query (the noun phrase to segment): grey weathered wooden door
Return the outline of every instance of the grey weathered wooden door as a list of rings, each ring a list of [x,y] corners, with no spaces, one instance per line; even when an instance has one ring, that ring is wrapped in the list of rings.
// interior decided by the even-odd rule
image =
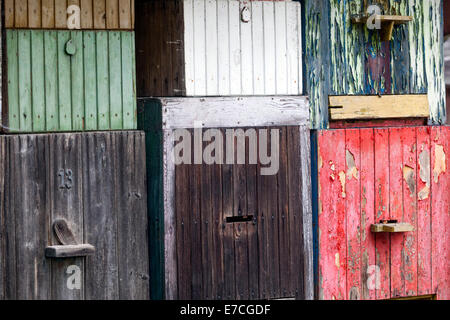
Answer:
[[[0,205],[0,299],[149,299],[147,217],[146,206],[145,151],[144,136],[143,132],[104,132],[100,133],[88,133],[0,136]],[[95,247],[95,254],[91,256],[60,259],[48,259],[44,253],[47,246],[58,244],[51,225],[57,218],[66,220],[78,243],[89,243]]]

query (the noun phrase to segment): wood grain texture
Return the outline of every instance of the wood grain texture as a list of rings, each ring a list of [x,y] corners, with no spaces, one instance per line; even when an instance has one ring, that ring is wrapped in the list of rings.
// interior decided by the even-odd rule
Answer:
[[[427,95],[386,95],[384,96],[329,96],[330,120],[368,119],[387,119],[392,118],[396,119],[405,118],[429,118],[429,104]]]
[[[146,199],[145,176],[140,173],[145,170],[144,137],[143,132],[112,132],[108,133],[22,135],[0,136],[6,166],[2,172],[2,181],[8,181],[8,185],[1,194],[6,196],[6,201],[2,203],[2,221],[7,221],[2,237],[5,253],[10,259],[1,263],[1,274],[7,279],[2,287],[2,297],[6,299],[61,299],[65,300],[92,299],[145,299],[149,298]],[[90,243],[96,247],[95,254],[87,258],[71,257],[60,259],[49,259],[45,257],[46,247],[59,244],[52,230],[53,220],[62,218],[66,220],[78,243]],[[75,266],[79,268],[81,282],[79,288],[70,288],[67,284],[76,271]]]
[[[4,108],[3,129],[10,132],[83,131],[132,129],[136,128],[134,33],[123,31],[108,32],[104,31],[55,31],[33,30],[7,30],[7,53],[8,81],[7,85],[8,103]],[[75,48],[75,55],[66,54],[66,44],[70,39]]]
[[[209,125],[197,130],[187,123],[171,127],[167,113],[180,116],[193,106],[197,106],[198,99],[190,98],[171,99],[177,102],[175,107],[164,102],[168,99],[146,98],[138,100],[139,126],[148,133],[148,159],[154,159],[152,168],[149,172],[149,194],[154,196],[149,211],[157,236],[151,239],[151,274],[155,288],[154,299],[238,299],[283,298],[287,297],[301,299],[313,297],[312,268],[312,219],[309,158],[310,152],[309,129],[306,122],[293,126],[273,125],[258,128],[257,123],[265,123],[263,118],[252,124],[251,128],[260,129],[279,130],[279,135],[271,132],[267,138],[279,139],[280,164],[278,173],[272,176],[262,176],[260,170],[266,165],[249,163],[250,144],[244,148],[244,163],[224,163],[202,164],[202,159],[194,156],[196,148],[191,148],[190,154],[195,163],[177,165],[170,159],[173,155],[174,142],[180,138],[180,129],[185,130],[191,143],[201,137],[198,132],[207,134],[216,127]],[[205,98],[203,110],[214,113],[217,98]],[[242,130],[242,124],[234,127],[235,121],[220,126],[217,130],[224,135],[231,128]],[[243,107],[245,114],[252,113],[248,107],[251,98],[241,98],[234,107]],[[226,219],[251,216],[250,221],[231,223]],[[225,147],[240,160],[240,148]],[[239,136],[231,139],[232,145],[238,145]],[[194,112],[202,115],[202,108],[193,108]],[[284,111],[275,108],[272,113],[280,113]],[[268,151],[276,153],[277,149],[270,150],[270,142]],[[299,226],[305,233],[297,231]],[[262,133],[254,133],[261,138]]]
[[[319,222],[319,299],[386,299],[400,297],[412,297],[435,293],[438,299],[446,299],[450,290],[446,284],[448,273],[448,250],[444,247],[448,240],[444,232],[439,230],[448,224],[448,194],[447,190],[448,140],[449,127],[415,127],[402,128],[376,128],[318,131]],[[400,231],[394,227],[383,233],[371,233],[371,224],[390,219],[398,220]],[[342,262],[336,258],[342,232],[347,240],[347,262],[342,276],[338,269]],[[345,179],[339,180],[339,164],[346,161]],[[339,218],[338,213],[342,201],[347,213]],[[347,290],[339,297],[342,288]],[[361,287],[363,295],[357,295]],[[345,189],[345,199],[341,193]],[[330,215],[337,215],[331,220]]]
[[[80,25],[79,29],[90,30],[88,29],[129,30],[134,30],[134,0],[30,0],[7,0],[5,3],[5,28],[10,29],[72,29],[69,25],[69,20],[74,11],[68,12],[70,6],[76,5],[80,13],[79,18]]]
[[[443,75],[442,36],[442,16],[437,13],[441,12],[443,1],[439,0],[425,2],[416,0],[385,1],[384,14],[412,16],[412,21],[394,28],[392,41],[382,43],[378,30],[369,30],[362,24],[351,23],[351,15],[364,13],[366,1],[353,0],[331,1],[328,5],[319,1],[307,1],[305,3],[305,38],[306,91],[311,99],[311,128],[328,128],[328,117],[326,95],[385,94],[422,94],[428,92],[430,111],[430,122],[434,124],[444,124],[446,119],[445,104],[445,93]]]

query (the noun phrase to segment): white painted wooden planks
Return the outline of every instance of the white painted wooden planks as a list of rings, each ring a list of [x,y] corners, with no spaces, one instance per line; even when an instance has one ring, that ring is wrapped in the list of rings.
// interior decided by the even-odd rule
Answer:
[[[185,46],[185,52],[186,96],[193,96],[260,95],[299,95],[303,94],[302,71],[302,53],[301,6],[300,2],[282,1],[212,0],[184,0]],[[250,9],[251,18],[248,23],[241,21],[241,11],[245,5]]]

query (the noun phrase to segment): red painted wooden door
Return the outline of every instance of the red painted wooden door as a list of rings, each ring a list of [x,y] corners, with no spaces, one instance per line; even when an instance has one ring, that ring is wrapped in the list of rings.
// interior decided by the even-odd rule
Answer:
[[[318,167],[319,199],[318,214],[319,228],[318,232],[319,252],[319,299],[383,299],[434,294],[440,299],[450,299],[450,252],[449,248],[450,208],[449,142],[450,138],[450,127],[406,127],[402,128],[383,128],[327,130],[318,132]],[[392,219],[412,224],[415,231],[404,233],[383,233],[375,234],[370,231],[371,225],[383,219]]]

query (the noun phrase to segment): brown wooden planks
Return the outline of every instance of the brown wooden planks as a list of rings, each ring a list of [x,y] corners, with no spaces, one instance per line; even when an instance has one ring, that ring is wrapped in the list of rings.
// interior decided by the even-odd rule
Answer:
[[[7,299],[147,299],[149,295],[148,270],[146,198],[145,178],[142,174],[145,170],[144,137],[142,132],[112,132],[108,133],[0,136],[1,149],[6,163],[0,181],[8,181],[4,194],[6,202],[2,201],[1,220],[6,222],[3,238],[5,245],[1,247],[8,259],[0,263],[6,284],[0,286],[3,297]],[[91,243],[97,248],[94,256],[87,258],[50,259],[44,257],[46,246],[59,244],[52,231],[52,221],[58,218],[66,219],[78,243]],[[75,284],[73,276],[80,271],[81,288],[69,286]]]
[[[302,220],[300,152],[300,127],[283,127],[281,128],[262,128],[269,131],[267,143],[270,145],[272,134],[280,145],[280,169],[277,174],[270,176],[262,176],[259,170],[267,165],[250,163],[249,144],[245,146],[245,161],[237,164],[240,142],[245,130],[231,137],[226,150],[231,150],[235,158],[234,164],[183,164],[175,166],[175,197],[178,298],[183,299],[257,299],[304,298]],[[226,218],[240,218],[250,219],[242,222],[229,222]],[[261,139],[259,128],[251,128],[246,130],[254,130],[255,136]],[[225,141],[226,132],[234,129],[220,129]],[[269,148],[267,152],[278,152]],[[194,135],[194,130],[188,131]]]
[[[69,7],[73,5],[77,6],[79,10],[79,20],[81,29],[85,29],[134,30],[134,0],[5,0],[5,27],[18,29],[22,28],[29,29],[69,29],[68,24],[68,19],[73,14],[67,12]]]

